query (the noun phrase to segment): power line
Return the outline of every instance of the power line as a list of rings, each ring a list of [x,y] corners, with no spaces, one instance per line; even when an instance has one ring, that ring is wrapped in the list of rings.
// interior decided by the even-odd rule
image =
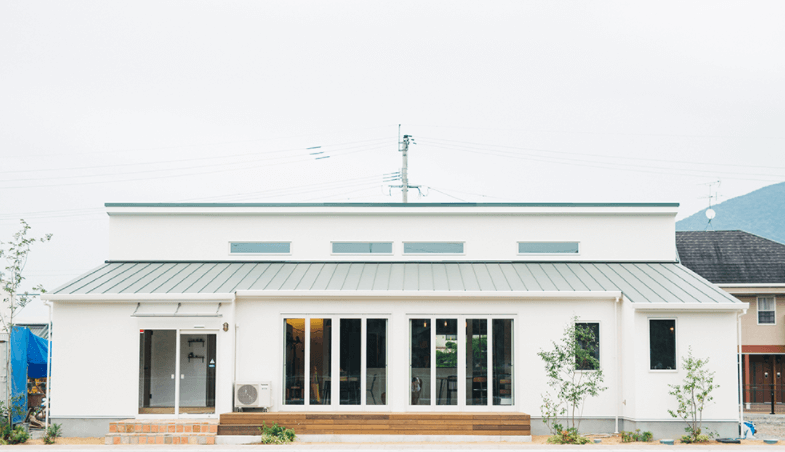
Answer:
[[[90,181],[56,184],[34,185],[8,186],[0,186],[0,189],[7,189],[51,187],[81,185],[102,184],[148,180],[163,179],[182,177],[187,177],[195,175],[212,174],[233,171],[242,171],[250,169],[273,166],[304,162],[313,160],[312,156],[305,156],[305,158],[285,162],[267,163],[259,165],[246,166],[247,162],[224,164],[224,166],[233,165],[244,165],[242,166],[218,170],[189,172],[185,174],[174,174],[141,178],[115,179],[104,181]],[[336,155],[336,157],[342,157],[351,154],[376,150],[388,146],[385,144],[378,145],[353,151],[346,152]],[[203,166],[206,167],[215,167],[216,165]],[[176,172],[179,169],[169,169]],[[109,177],[112,175],[106,175],[103,177]]]

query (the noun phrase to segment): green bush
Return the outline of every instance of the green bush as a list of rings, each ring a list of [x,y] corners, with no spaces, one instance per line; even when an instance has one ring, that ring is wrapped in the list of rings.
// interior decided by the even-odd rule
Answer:
[[[56,438],[60,437],[62,433],[61,430],[61,424],[53,424],[47,428],[45,435],[43,439],[44,443],[48,445],[55,444]]]
[[[568,429],[561,430],[559,434],[551,436],[547,439],[547,443],[552,444],[586,444],[592,442],[589,438],[579,435],[577,428],[566,428]]]
[[[293,429],[289,429],[283,426],[279,426],[276,422],[271,427],[267,427],[265,421],[259,430],[262,435],[261,442],[263,444],[283,444],[292,442],[297,438]]]
[[[653,436],[652,432],[646,431],[640,434],[640,429],[636,429],[635,432],[624,431],[620,431],[622,443],[631,442],[649,442],[652,440]]]
[[[0,445],[18,444],[25,443],[29,438],[29,434],[25,431],[23,427],[19,425],[14,427],[8,424],[9,417],[15,415],[19,415],[24,413],[18,403],[22,396],[11,397],[11,406],[7,407],[3,402],[0,402]]]

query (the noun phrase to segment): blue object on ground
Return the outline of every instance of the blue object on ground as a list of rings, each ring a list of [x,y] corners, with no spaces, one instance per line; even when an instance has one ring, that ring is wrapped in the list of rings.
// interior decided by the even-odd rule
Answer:
[[[19,413],[15,413],[12,419],[12,423],[22,422],[27,413],[27,378],[43,378],[47,376],[48,350],[48,341],[36,336],[28,328],[13,326],[10,340],[11,350],[11,363],[12,397],[17,398],[13,405],[21,409]]]
[[[752,435],[754,435],[756,433],[756,429],[754,423],[750,421],[745,421],[744,424],[746,426],[750,429]]]
[[[668,445],[672,445],[674,444],[674,440],[672,439],[661,439],[660,442],[661,444]]]
[[[764,439],[764,443],[767,444],[777,444],[778,442],[778,440],[776,439]]]

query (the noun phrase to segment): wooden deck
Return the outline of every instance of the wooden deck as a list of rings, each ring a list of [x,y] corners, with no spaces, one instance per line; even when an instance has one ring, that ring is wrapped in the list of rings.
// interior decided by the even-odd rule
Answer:
[[[258,435],[263,422],[269,427],[274,423],[293,429],[297,435],[317,434],[328,435],[482,435],[527,436],[531,434],[529,415],[520,413],[356,413],[334,412],[308,413],[275,412],[271,413],[227,413],[220,416],[218,435]]]

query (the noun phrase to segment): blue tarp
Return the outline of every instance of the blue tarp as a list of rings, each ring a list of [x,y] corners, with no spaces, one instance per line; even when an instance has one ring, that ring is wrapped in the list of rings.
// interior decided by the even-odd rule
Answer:
[[[11,348],[12,397],[20,397],[15,401],[14,406],[22,408],[22,414],[15,414],[12,420],[13,423],[22,422],[27,411],[27,378],[43,378],[47,376],[48,341],[33,334],[28,328],[20,327],[13,327],[10,340]]]

